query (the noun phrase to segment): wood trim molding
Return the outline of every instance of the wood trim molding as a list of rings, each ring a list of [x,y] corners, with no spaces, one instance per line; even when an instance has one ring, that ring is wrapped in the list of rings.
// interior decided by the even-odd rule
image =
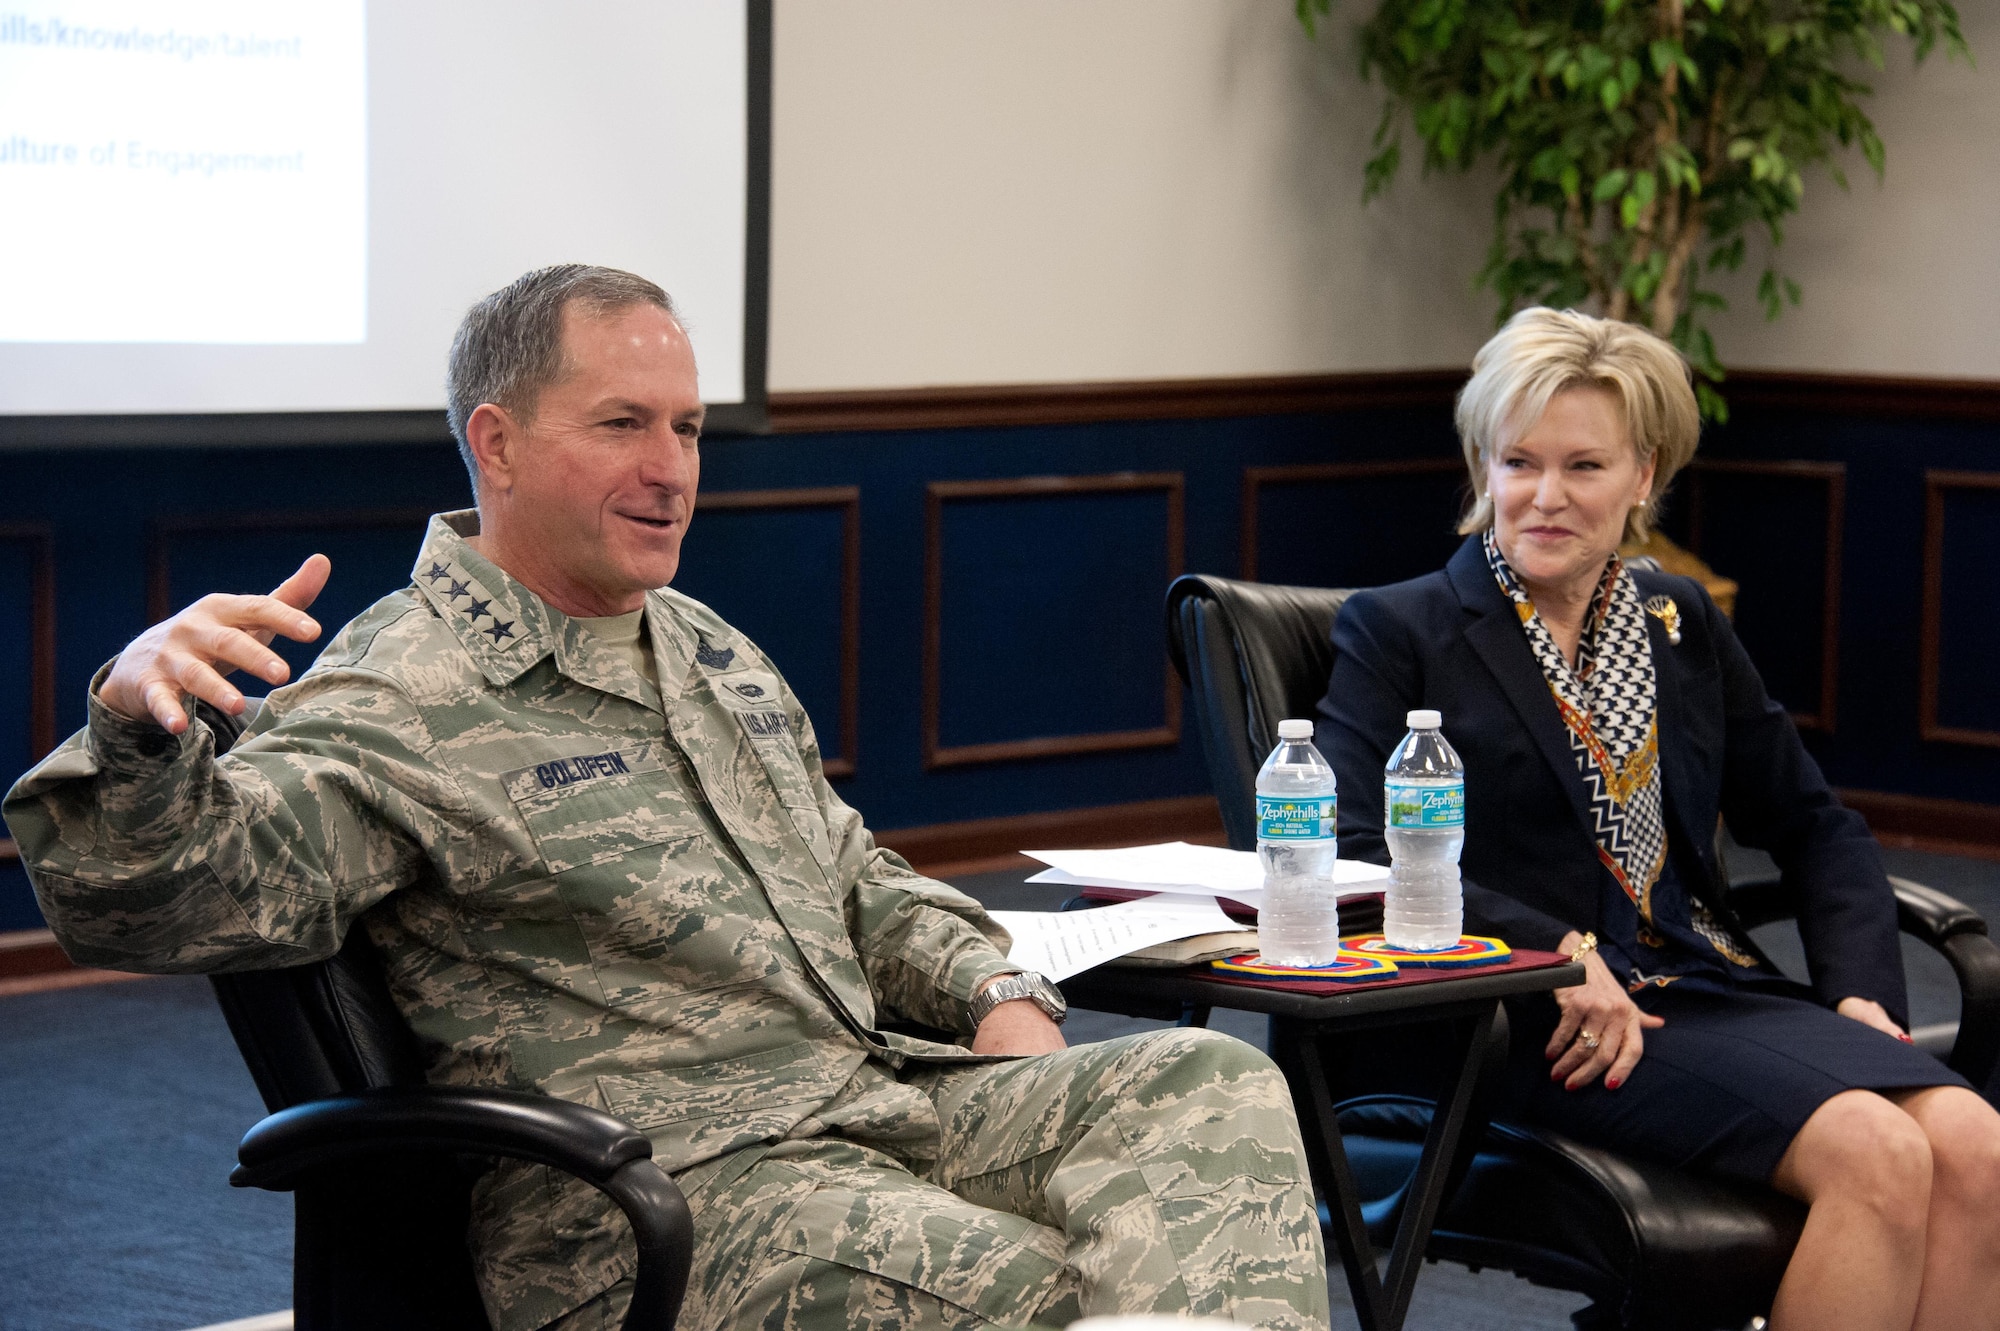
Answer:
[[[1428,369],[1295,375],[784,392],[769,395],[770,430],[775,433],[793,433],[1021,426],[1143,420],[1328,413],[1371,409],[1448,408],[1469,372],[1460,366]],[[1730,373],[1722,388],[1732,407],[1748,410],[1797,411],[1837,415],[2000,421],[2000,380],[1742,370]]]
[[[876,843],[903,855],[918,871],[934,876],[948,876],[1026,867],[1034,863],[1018,852],[1026,848],[1091,848],[1146,844],[1178,839],[1205,844],[1225,844],[1226,838],[1215,798],[1209,794],[876,831]]]
[[[155,519],[149,530],[146,572],[148,623],[157,623],[172,614],[171,565],[172,544],[177,537],[272,531],[368,530],[412,526],[423,527],[433,514],[428,508],[385,508],[379,509],[339,511],[262,511]]]
[[[922,767],[927,769],[1176,745],[1181,737],[1181,688],[1177,675],[1162,653],[1163,725],[1135,730],[1052,736],[964,745],[947,745],[941,740],[943,581],[943,525],[945,505],[955,501],[1162,490],[1169,500],[1165,538],[1169,582],[1183,570],[1185,542],[1185,479],[1180,471],[1079,476],[1043,476],[984,481],[933,481],[926,486],[924,549],[925,578],[921,716]]]
[[[860,488],[855,486],[733,491],[704,491],[698,496],[697,510],[745,511],[802,508],[838,508],[842,516],[841,621],[839,652],[839,721],[842,747],[839,757],[821,757],[826,776],[837,778],[853,777],[857,769],[860,722],[861,553]]]
[[[1463,368],[1384,372],[823,391],[772,393],[768,402],[773,433],[840,432],[1072,424],[1097,422],[1310,414],[1370,409],[1421,407],[1447,409],[1468,374]]]
[[[1798,728],[1832,734],[1836,729],[1839,682],[1840,628],[1842,605],[1846,467],[1844,463],[1803,460],[1758,461],[1698,460],[1689,466],[1690,548],[1698,555],[1702,553],[1704,479],[1711,476],[1744,475],[1798,479],[1825,484],[1826,496],[1818,705],[1813,711],[1791,713]],[[1730,575],[1743,582],[1740,571]]]
[[[1843,788],[1835,791],[1841,802],[1862,815],[1880,842],[1895,847],[2000,861],[2000,806],[1887,792]]]
[[[1733,409],[1807,412],[1832,415],[2000,421],[2000,380],[1741,370],[1730,372],[1720,388]]]
[[[1944,552],[1944,499],[1948,490],[2000,490],[2000,471],[1966,471],[1927,469],[1924,474],[1925,506],[1922,581],[1922,614],[1920,638],[1919,726],[1922,740],[2000,748],[2000,730],[1948,726],[1938,723]]]
[[[0,541],[21,542],[29,546],[30,603],[29,608],[29,644],[28,733],[31,762],[38,761],[56,746],[56,597],[54,527],[45,523],[0,523]]]
[[[1258,581],[1259,547],[1258,525],[1263,488],[1271,486],[1368,480],[1399,476],[1465,472],[1465,463],[1457,458],[1418,458],[1345,463],[1244,467],[1240,489],[1239,577],[1246,581]]]
[[[72,963],[56,941],[52,931],[41,929],[0,932],[0,997],[147,978],[141,975],[79,967]]]

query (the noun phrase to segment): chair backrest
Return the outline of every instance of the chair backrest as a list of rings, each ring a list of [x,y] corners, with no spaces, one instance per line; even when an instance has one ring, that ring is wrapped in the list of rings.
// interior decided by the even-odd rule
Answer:
[[[1330,636],[1338,611],[1354,590],[1251,583],[1209,575],[1183,575],[1170,584],[1166,604],[1167,634],[1174,666],[1190,688],[1209,770],[1230,845],[1242,851],[1255,848],[1254,797],[1256,773],[1276,743],[1277,722],[1287,718],[1310,718],[1326,690],[1335,655]]]
[[[297,1193],[294,1248],[294,1316],[301,1331],[489,1331],[465,1241],[470,1189],[478,1164],[435,1154],[411,1153],[341,1167],[335,1186],[301,1187]],[[227,1024],[270,1112],[333,1095],[377,1087],[424,1084],[424,1065],[416,1040],[393,1002],[377,954],[361,928],[356,927],[336,955],[323,961],[275,970],[213,975],[210,979]],[[218,753],[230,748],[255,714],[254,709],[232,718],[199,703],[196,714],[212,730]]]

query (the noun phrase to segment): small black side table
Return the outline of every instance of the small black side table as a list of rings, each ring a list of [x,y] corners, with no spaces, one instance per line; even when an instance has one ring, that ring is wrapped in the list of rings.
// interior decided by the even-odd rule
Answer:
[[[1099,967],[1064,980],[1060,986],[1073,1007],[1202,1025],[1214,1006],[1270,1015],[1272,1054],[1291,1086],[1315,1184],[1330,1208],[1334,1236],[1363,1331],[1401,1331],[1422,1259],[1468,1126],[1483,1132],[1483,1113],[1473,1125],[1475,1100],[1502,999],[1582,984],[1584,967],[1558,960],[1554,964],[1458,976],[1447,973],[1415,983],[1363,984],[1339,993],[1317,994],[1222,983],[1200,968],[1169,970]],[[1415,1173],[1404,1195],[1385,1277],[1363,1221],[1358,1192],[1340,1135],[1324,1042],[1337,1035],[1386,1026],[1434,1026],[1453,1070],[1441,1090]]]

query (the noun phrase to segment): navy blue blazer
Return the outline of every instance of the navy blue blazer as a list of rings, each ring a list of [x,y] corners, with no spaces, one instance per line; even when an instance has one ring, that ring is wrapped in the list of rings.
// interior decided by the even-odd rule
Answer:
[[[1597,931],[1604,882],[1568,737],[1513,604],[1497,586],[1477,536],[1468,539],[1441,572],[1353,595],[1339,613],[1332,635],[1337,655],[1315,736],[1338,776],[1341,855],[1387,864],[1383,831],[1383,770],[1413,708],[1434,708],[1466,766],[1467,824],[1463,858],[1467,928],[1531,948],[1552,949],[1568,930]],[[1634,569],[1641,598],[1666,593],[1680,608],[1682,641],[1672,645],[1658,617],[1646,617],[1656,673],[1661,766],[1672,855],[1690,893],[1732,924],[1712,844],[1718,813],[1740,843],[1769,852],[1800,907],[1799,925],[1815,995],[1829,1006],[1850,995],[1873,999],[1906,1025],[1906,996],[1894,901],[1875,841],[1861,818],[1838,803],[1785,711],[1771,699],[1725,617],[1693,579]]]

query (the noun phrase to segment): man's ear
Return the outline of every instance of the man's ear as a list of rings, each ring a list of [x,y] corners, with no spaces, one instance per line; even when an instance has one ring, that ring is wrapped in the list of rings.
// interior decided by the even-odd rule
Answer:
[[[467,442],[480,470],[482,488],[489,487],[498,493],[505,493],[513,488],[522,434],[518,424],[508,411],[492,403],[482,403],[468,419],[465,428]]]

